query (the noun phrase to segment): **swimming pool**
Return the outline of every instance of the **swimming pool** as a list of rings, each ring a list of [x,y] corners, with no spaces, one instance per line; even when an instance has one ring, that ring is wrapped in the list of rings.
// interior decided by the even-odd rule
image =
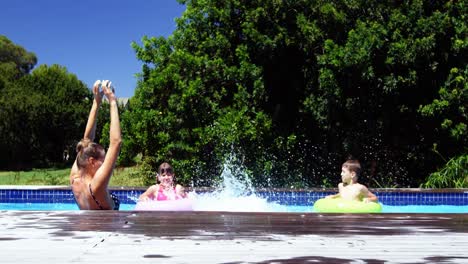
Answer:
[[[442,205],[419,205],[397,206],[382,205],[382,213],[468,213],[468,206]],[[78,210],[77,204],[67,203],[0,203],[0,210],[10,210],[33,211],[63,211]],[[289,206],[284,206],[280,209],[272,210],[272,212],[308,213],[312,213],[315,212],[311,206],[301,206],[287,205]],[[120,211],[129,211],[134,210],[136,204],[120,204]],[[214,211],[212,210],[198,210],[201,211]],[[243,210],[235,210],[241,212]]]
[[[196,189],[192,191],[197,195],[198,204],[194,209],[198,211],[221,211],[244,212],[314,212],[312,206],[315,201],[329,194],[336,193],[335,189],[284,190],[286,189],[259,190],[254,193],[233,197],[227,197],[208,189]],[[374,191],[382,204],[384,213],[468,213],[468,189],[445,189],[435,190],[413,189],[375,189]],[[35,210],[44,211],[78,210],[69,186],[46,187],[34,186],[0,186],[0,210]],[[140,188],[115,188],[110,190],[117,195],[121,201],[121,210],[133,210],[138,197],[146,189]]]

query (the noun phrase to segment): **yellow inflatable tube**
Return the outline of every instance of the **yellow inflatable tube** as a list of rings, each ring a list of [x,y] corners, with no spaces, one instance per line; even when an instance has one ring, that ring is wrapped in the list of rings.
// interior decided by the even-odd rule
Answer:
[[[381,204],[374,202],[368,202],[368,203],[356,201],[349,200],[345,200],[340,198],[322,198],[315,202],[313,207],[316,212],[335,213],[377,213],[381,212],[382,208]]]

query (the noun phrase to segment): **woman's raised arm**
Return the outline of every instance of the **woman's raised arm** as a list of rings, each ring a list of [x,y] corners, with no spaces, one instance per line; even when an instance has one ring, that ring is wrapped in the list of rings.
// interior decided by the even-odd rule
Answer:
[[[101,104],[103,92],[100,89],[101,82],[102,81],[98,80],[94,83],[93,88],[93,90],[94,98],[92,107],[90,111],[89,117],[87,123],[83,138],[88,139],[92,141],[94,141],[96,129],[97,117],[98,111]]]
[[[93,179],[93,185],[96,188],[103,187],[103,186],[107,187],[120,151],[121,143],[121,132],[118,109],[117,100],[112,87],[110,81],[107,80],[102,82],[102,89],[104,94],[107,98],[109,102],[110,108],[110,134],[109,141],[110,139],[109,147],[102,165],[96,172],[95,176]]]

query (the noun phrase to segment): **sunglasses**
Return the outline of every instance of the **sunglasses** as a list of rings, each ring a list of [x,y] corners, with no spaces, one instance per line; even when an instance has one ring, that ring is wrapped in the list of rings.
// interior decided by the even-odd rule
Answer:
[[[161,168],[158,173],[160,175],[165,174],[163,173],[169,174],[173,174],[173,169],[171,168]]]

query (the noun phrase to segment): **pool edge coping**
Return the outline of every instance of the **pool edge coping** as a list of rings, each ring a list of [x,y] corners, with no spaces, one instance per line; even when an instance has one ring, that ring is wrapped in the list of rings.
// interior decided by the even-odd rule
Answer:
[[[438,193],[468,193],[468,188],[368,188],[375,192],[405,192]],[[71,186],[67,185],[0,185],[0,190],[71,190]],[[256,188],[254,192],[266,192],[270,191],[279,192],[337,192],[337,188],[312,188],[302,189],[280,188]],[[107,189],[111,190],[145,190],[149,187],[123,186],[111,186]],[[207,187],[186,187],[186,191],[215,191],[217,188]]]

